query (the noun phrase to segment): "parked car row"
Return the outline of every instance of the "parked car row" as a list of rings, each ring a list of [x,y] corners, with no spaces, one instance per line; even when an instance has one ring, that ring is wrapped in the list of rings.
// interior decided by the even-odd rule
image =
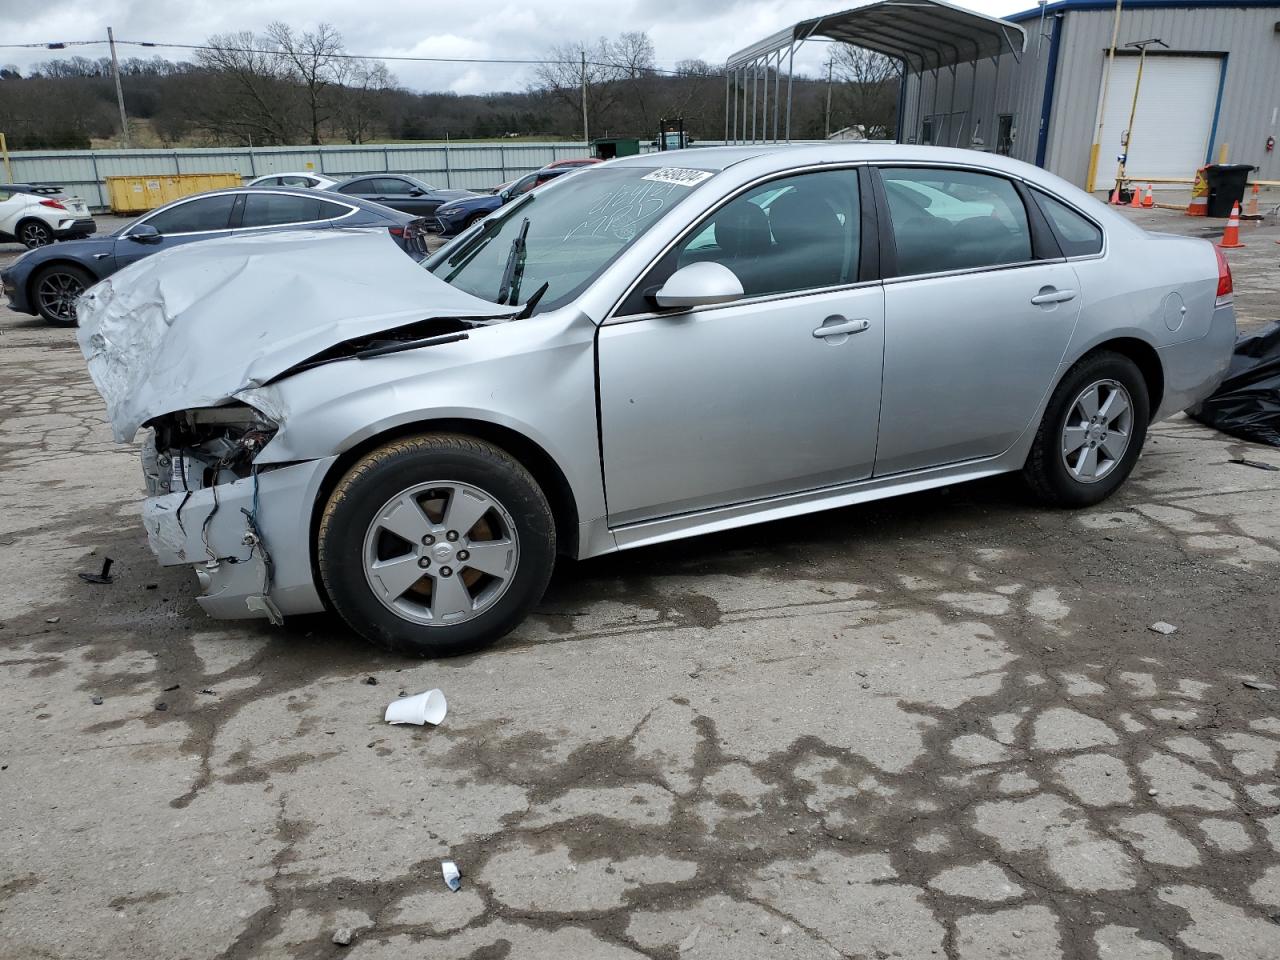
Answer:
[[[385,226],[404,251],[419,259],[427,254],[425,234],[430,228],[449,238],[515,198],[590,161],[571,159],[525,176],[501,192],[490,194],[438,188],[411,176],[396,174],[357,176],[340,182],[308,171],[262,175],[246,185],[183,198],[148,213],[113,233],[94,237],[96,226],[83,199],[67,196],[59,186],[0,185],[0,239],[14,238],[30,248],[0,273],[0,284],[11,308],[64,326],[76,322],[75,303],[88,287],[126,265],[156,251],[199,240],[254,231]],[[77,240],[52,246],[55,240]]]

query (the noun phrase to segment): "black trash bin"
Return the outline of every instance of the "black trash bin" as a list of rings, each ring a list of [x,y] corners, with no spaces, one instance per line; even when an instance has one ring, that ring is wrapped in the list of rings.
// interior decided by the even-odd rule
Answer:
[[[1256,169],[1250,164],[1209,164],[1206,169],[1209,190],[1207,204],[1207,216],[1224,218],[1230,215],[1233,204],[1242,203],[1249,173]]]

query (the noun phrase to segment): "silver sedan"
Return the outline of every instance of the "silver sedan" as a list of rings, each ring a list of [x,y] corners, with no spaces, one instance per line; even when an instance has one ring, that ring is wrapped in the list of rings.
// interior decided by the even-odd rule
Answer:
[[[214,617],[280,617],[332,608],[371,642],[412,655],[444,655],[470,649],[512,630],[540,600],[558,554],[579,558],[1015,471],[1047,505],[1085,508],[1107,498],[1134,469],[1149,424],[1205,398],[1224,375],[1235,335],[1230,270],[1207,241],[1148,234],[1045,170],[989,154],[914,146],[843,145],[702,149],[629,158],[578,171],[505,207],[419,265],[400,255],[383,232],[229,238],[155,255],[94,287],[81,305],[80,342],[122,442],[146,429],[144,523],[160,563],[194,567],[204,608]]]

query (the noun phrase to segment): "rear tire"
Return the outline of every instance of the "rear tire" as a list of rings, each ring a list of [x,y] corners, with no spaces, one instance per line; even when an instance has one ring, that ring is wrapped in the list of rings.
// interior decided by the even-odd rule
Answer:
[[[86,290],[96,282],[92,275],[83,268],[70,264],[54,264],[37,271],[31,282],[31,300],[41,317],[51,324],[61,326],[73,326],[77,325],[76,301]]]
[[[26,248],[31,249],[51,244],[55,239],[51,228],[43,222],[38,220],[28,220],[18,225],[16,234],[17,238]]]
[[[1090,507],[1108,498],[1128,477],[1142,451],[1150,414],[1147,385],[1138,367],[1130,358],[1107,350],[1084,357],[1066,373],[1051,397],[1022,473],[1035,496],[1047,504],[1069,508]]]
[[[462,654],[494,641],[518,626],[541,598],[550,579],[556,556],[556,533],[552,512],[536,481],[523,466],[501,449],[471,437],[449,434],[426,434],[393,441],[355,462],[333,491],[318,524],[317,555],[322,581],[332,603],[349,625],[373,644],[403,655],[426,657]]]

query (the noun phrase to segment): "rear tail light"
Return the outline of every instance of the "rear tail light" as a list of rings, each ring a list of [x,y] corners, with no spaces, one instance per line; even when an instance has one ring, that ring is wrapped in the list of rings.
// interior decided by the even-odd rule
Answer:
[[[56,200],[44,199],[39,201],[39,204],[43,206],[65,211],[67,208],[60,202]]]
[[[393,226],[388,229],[390,234],[396,237],[402,237],[405,233],[404,227],[398,226]]]
[[[1217,258],[1218,268],[1218,275],[1217,298],[1230,297],[1233,293],[1233,280],[1230,265],[1221,251],[1215,244],[1214,249]]]

